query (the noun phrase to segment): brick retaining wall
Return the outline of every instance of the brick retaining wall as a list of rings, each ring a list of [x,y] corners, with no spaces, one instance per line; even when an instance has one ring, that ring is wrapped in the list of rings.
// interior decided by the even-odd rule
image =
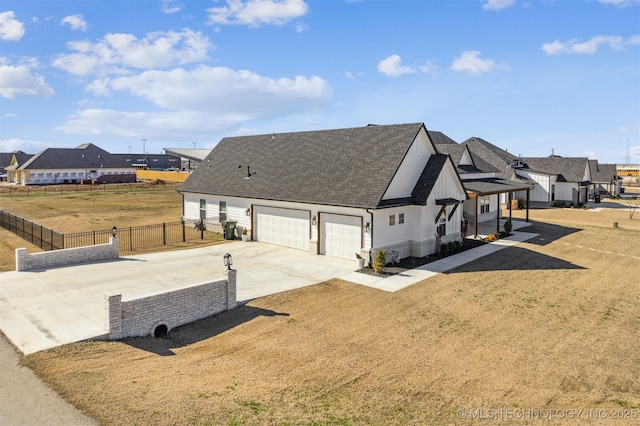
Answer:
[[[122,294],[105,294],[105,313],[106,327],[109,332],[108,339],[118,339],[130,337],[154,335],[156,328],[163,325],[167,327],[167,332],[176,327],[234,308],[236,304],[236,270],[225,270],[223,279],[209,283],[203,284],[132,300],[122,301]]]
[[[16,260],[16,271],[25,271],[85,263],[90,263],[107,260],[119,259],[119,239],[116,237],[110,237],[109,243],[82,247],[56,250],[29,254],[26,248],[20,248],[15,250]]]

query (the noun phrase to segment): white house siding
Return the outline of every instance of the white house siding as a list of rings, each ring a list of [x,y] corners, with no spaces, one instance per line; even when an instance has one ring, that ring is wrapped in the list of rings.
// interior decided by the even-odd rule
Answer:
[[[43,169],[23,170],[21,174],[21,180],[20,184],[26,185],[27,184],[37,185],[52,184],[61,184],[65,182],[72,183],[87,179],[96,179],[104,175],[111,175],[130,174],[136,172],[131,168],[116,168],[112,169],[104,168],[96,168],[88,169]],[[95,174],[90,172],[95,170]]]
[[[540,202],[547,203],[552,201],[551,188],[556,182],[556,176],[552,175],[537,173],[520,169],[516,169],[516,174],[521,177],[528,179],[536,183],[530,193],[530,202]],[[555,193],[555,199],[558,199],[558,188],[556,184]]]
[[[382,198],[383,200],[390,199],[401,198],[410,196],[413,189],[424,168],[427,163],[430,156],[435,153],[426,133],[423,128],[419,133],[409,149],[403,161]]]
[[[266,208],[277,208],[308,212],[308,218],[316,218],[316,225],[311,224],[313,220],[309,220],[309,233],[308,250],[313,254],[318,254],[318,239],[321,234],[320,229],[321,223],[320,218],[326,214],[332,214],[359,217],[364,228],[365,223],[371,222],[371,215],[364,209],[290,202],[242,198],[192,193],[183,193],[184,199],[184,206],[183,215],[186,220],[197,220],[200,216],[200,199],[206,199],[206,210],[208,218],[219,218],[219,201],[225,201],[227,210],[227,221],[237,221],[238,228],[246,228],[250,230],[250,237],[257,238],[256,230],[251,230],[252,222],[256,224],[256,214]],[[371,247],[371,236],[367,233],[363,233],[363,246],[360,251],[366,255]],[[247,209],[250,209],[250,216],[247,216]],[[352,253],[353,259],[356,253]]]
[[[491,220],[495,220],[501,212],[500,207],[500,199],[498,194],[493,194],[488,196],[489,198],[489,211],[484,213],[480,213],[480,203],[478,202],[477,213],[475,210],[476,206],[476,202],[474,198],[467,200],[464,204],[464,212],[469,222],[473,223],[476,219],[477,214],[477,222],[479,223]]]

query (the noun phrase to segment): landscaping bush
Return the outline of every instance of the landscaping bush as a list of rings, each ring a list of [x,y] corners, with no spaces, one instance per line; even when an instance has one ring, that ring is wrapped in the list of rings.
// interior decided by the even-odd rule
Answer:
[[[448,244],[446,243],[442,243],[440,246],[440,252],[442,255],[446,255],[448,251]]]
[[[449,242],[447,245],[448,251],[451,252],[455,251],[456,247],[454,243],[453,242]]]
[[[507,220],[504,225],[504,230],[507,235],[511,233],[512,229],[512,224],[511,220]]]
[[[461,242],[456,240],[455,242],[454,240],[454,248],[455,250],[459,250],[460,249],[462,245]]]
[[[381,271],[382,269],[386,264],[386,255],[387,251],[385,250],[380,250],[376,252],[375,257],[373,263],[373,268],[376,273]]]

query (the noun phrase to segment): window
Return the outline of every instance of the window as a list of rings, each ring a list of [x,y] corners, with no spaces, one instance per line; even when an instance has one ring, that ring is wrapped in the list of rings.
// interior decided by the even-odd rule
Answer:
[[[447,211],[446,207],[443,213],[438,220],[437,227],[437,231],[440,236],[442,236],[446,235],[447,212]]]
[[[395,224],[395,215],[389,215],[389,226],[394,226]]]
[[[480,214],[489,213],[490,209],[490,197],[488,196],[481,196],[483,197],[479,197],[480,210]]]
[[[404,213],[400,213],[398,216],[398,223],[400,224],[404,224]]]
[[[224,201],[220,201],[219,204],[219,221],[226,221],[227,219],[227,211],[226,202]]]
[[[200,219],[206,219],[206,199],[200,199],[199,202],[199,207]]]

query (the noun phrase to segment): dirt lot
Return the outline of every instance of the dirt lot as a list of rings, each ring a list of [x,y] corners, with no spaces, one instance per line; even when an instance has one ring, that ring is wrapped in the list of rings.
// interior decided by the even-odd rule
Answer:
[[[572,424],[637,424],[640,413],[640,295],[637,278],[640,272],[640,212],[631,221],[627,207],[601,210],[549,209],[530,212],[534,225],[525,231],[539,233],[538,237],[392,294],[337,280],[259,299],[231,311],[172,331],[167,339],[130,339],[120,342],[89,342],[70,345],[27,356],[23,362],[68,400],[103,424],[219,425],[257,424],[372,425],[503,423],[550,424],[565,416],[574,418]]]

